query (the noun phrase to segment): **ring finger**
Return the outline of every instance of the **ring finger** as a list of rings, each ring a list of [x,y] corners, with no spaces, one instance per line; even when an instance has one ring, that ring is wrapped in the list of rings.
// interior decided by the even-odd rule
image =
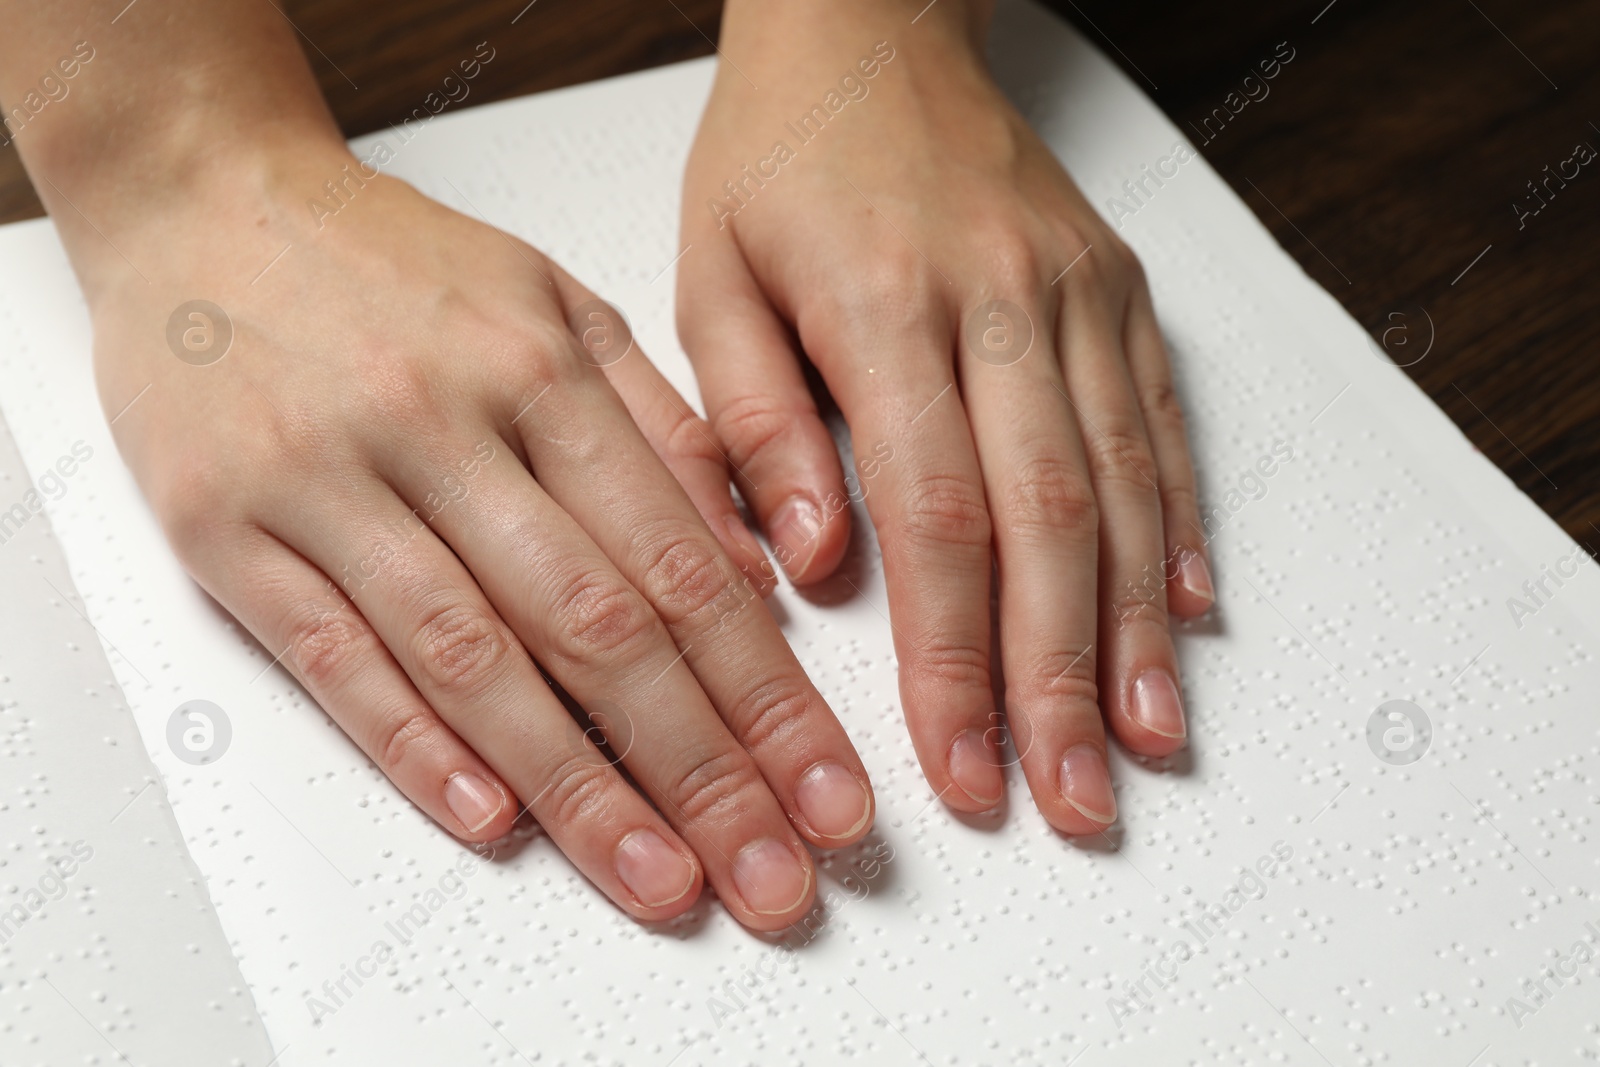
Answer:
[[[1163,565],[1164,538],[1157,468],[1126,364],[1122,335],[1126,290],[1115,283],[1116,269],[1103,266],[1100,252],[1092,252],[1065,277],[1059,340],[1067,398],[1077,416],[1101,519],[1099,543],[1099,675],[1102,708],[1119,738],[1132,750],[1146,756],[1164,756],[1182,747],[1186,734],[1185,718],[1177,682],[1176,656],[1169,629]]]

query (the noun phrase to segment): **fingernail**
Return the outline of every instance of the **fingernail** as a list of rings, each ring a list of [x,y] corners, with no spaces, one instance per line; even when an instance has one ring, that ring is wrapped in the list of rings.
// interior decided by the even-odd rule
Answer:
[[[764,597],[771,591],[774,583],[770,563],[753,534],[738,515],[727,515],[724,521],[733,541],[745,555],[745,573],[756,585],[758,594]]]
[[[802,579],[818,551],[823,521],[822,512],[811,500],[803,496],[793,496],[783,503],[775,513],[769,529],[769,534],[778,560],[790,577],[797,581]]]
[[[748,908],[753,912],[764,915],[785,914],[795,909],[810,894],[812,877],[788,846],[772,838],[764,838],[748,845],[738,853],[733,868],[736,884]]]
[[[808,825],[821,837],[841,839],[852,836],[864,828],[871,816],[871,798],[861,781],[845,767],[836,761],[826,761],[813,766],[801,778],[796,787],[796,803]]]
[[[972,799],[986,805],[996,804],[1004,793],[1004,779],[998,763],[998,756],[994,747],[989,741],[985,732],[977,729],[969,729],[956,737],[949,754],[949,773],[956,785]]]
[[[1139,676],[1133,685],[1132,716],[1140,725],[1153,732],[1169,738],[1182,738],[1187,735],[1181,700],[1175,683],[1167,670],[1151,669]]]
[[[647,908],[659,908],[679,900],[692,888],[695,878],[694,868],[681,854],[652,829],[639,829],[623,839],[616,850],[615,867],[619,878],[640,903]]]
[[[1214,588],[1209,569],[1202,554],[1197,551],[1185,548],[1180,550],[1179,569],[1178,577],[1181,585],[1196,596],[1208,602],[1213,602],[1215,598]]]
[[[1106,827],[1115,821],[1117,808],[1104,756],[1097,748],[1090,744],[1084,743],[1073,747],[1064,756],[1061,767],[1061,788],[1063,796],[1071,806],[1091,821]]]
[[[475,833],[493,821],[505,807],[506,799],[502,791],[476,774],[458,773],[447,780],[445,795],[447,806],[468,832]]]

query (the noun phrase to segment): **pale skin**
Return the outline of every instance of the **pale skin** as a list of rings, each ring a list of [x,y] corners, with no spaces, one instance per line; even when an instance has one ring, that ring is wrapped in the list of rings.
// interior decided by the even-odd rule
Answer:
[[[641,354],[593,359],[582,309],[598,297],[537,250],[380,176],[321,226],[306,201],[355,162],[322,101],[293,32],[269,3],[163,0],[160,13],[90,0],[37,4],[0,0],[0,100],[10,112],[79,40],[96,48],[65,97],[27,123],[16,142],[64,241],[93,313],[97,383],[119,447],[191,575],[275,655],[404,793],[451,834],[474,843],[502,837],[524,806],[598,890],[643,922],[683,914],[708,883],[737,920],[756,930],[781,930],[812,906],[817,876],[809,850],[858,842],[872,827],[873,795],[859,756],[758,599],[773,589],[773,565],[738,517],[726,463],[792,581],[812,585],[838,568],[850,533],[841,466],[801,372],[809,358],[840,404],[860,456],[891,448],[866,500],[883,552],[907,724],[931,789],[960,811],[989,811],[1004,799],[992,672],[1004,667],[1009,725],[1029,791],[1049,824],[1068,834],[1098,833],[1115,819],[1104,724],[1134,753],[1167,756],[1185,736],[1168,615],[1200,615],[1213,599],[1184,431],[1151,301],[1137,262],[994,87],[980,60],[987,5],[942,0],[914,22],[921,4],[732,0],[725,11],[720,71],[686,173],[677,319],[708,409],[703,422]],[[882,42],[892,51],[856,99],[730,219],[706,207],[751,162]],[[200,296],[226,309],[236,335],[226,358],[204,366],[174,358],[165,333],[174,308]],[[994,299],[1021,307],[1036,334],[1026,357],[999,366],[963,341],[967,319]],[[589,711],[612,745],[603,753],[561,705],[551,680]],[[999,564],[1000,649],[989,647],[991,562]]]

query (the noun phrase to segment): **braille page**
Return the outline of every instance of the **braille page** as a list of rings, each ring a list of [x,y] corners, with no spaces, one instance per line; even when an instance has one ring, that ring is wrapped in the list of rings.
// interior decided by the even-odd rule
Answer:
[[[0,816],[0,1060],[7,1066],[122,1063],[179,1067],[265,1067],[273,1053],[236,962],[100,642],[80,600],[42,503],[68,522],[99,507],[93,488],[73,484],[84,470],[119,461],[69,433],[50,445],[60,449],[30,478],[10,436],[0,425],[0,754],[4,769]],[[8,305],[0,313],[0,338],[8,335]]]
[[[481,864],[418,813],[246,634],[187,580],[114,452],[91,386],[88,325],[52,232],[42,223],[0,231],[0,403],[35,473],[80,437],[97,451],[53,513],[73,570],[282,1063],[797,1064],[1531,1064],[1598,1058],[1595,883],[1597,581],[1592,560],[1484,460],[1285,253],[1200,157],[1175,162],[1183,137],[1128,80],[1065,25],[1030,4],[1003,3],[993,41],[993,64],[1010,93],[1146,264],[1190,421],[1220,595],[1211,615],[1177,628],[1192,743],[1170,761],[1113,758],[1122,820],[1108,836],[1067,841],[1045,827],[1013,770],[1008,806],[989,818],[954,817],[921,778],[901,716],[878,551],[865,533],[845,565],[852,581],[808,600],[785,585],[774,599],[785,633],[850,732],[875,781],[880,816],[866,842],[822,858],[819,912],[779,940],[743,932],[709,896],[681,921],[646,929],[621,916],[530,826]],[[625,311],[641,344],[686,395],[697,395],[671,323],[677,236],[678,177],[714,68],[707,61],[437,117],[407,141],[391,130],[355,147],[437,198],[536,243]],[[231,743],[209,763],[183,760],[166,732],[175,710],[199,700],[228,721]],[[1148,167],[1168,173],[1124,214],[1109,202]]]

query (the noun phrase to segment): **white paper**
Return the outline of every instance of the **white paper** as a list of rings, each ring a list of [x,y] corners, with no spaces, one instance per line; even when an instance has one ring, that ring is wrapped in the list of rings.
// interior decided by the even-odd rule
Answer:
[[[0,403],[32,471],[82,437],[102,456],[51,511],[78,584],[153,756],[283,1064],[501,1062],[628,1064],[882,1063],[1515,1064],[1600,1057],[1594,963],[1572,959],[1594,908],[1596,575],[1586,556],[1462,438],[1325,291],[1308,279],[1202,159],[1186,163],[1121,229],[1146,264],[1189,414],[1206,507],[1226,509],[1212,544],[1221,601],[1211,617],[1179,628],[1192,745],[1165,768],[1114,759],[1122,821],[1108,840],[1065,841],[1047,829],[1014,775],[1008,810],[990,819],[956,819],[935,802],[917,768],[899,709],[882,579],[869,545],[858,599],[822,608],[780,591],[786,633],[854,738],[877,787],[880,820],[868,842],[825,860],[821,891],[834,905],[814,938],[791,933],[784,952],[740,929],[710,900],[662,931],[622,917],[540,835],[528,835],[402,946],[385,927],[456,863],[462,851],[405,801],[279,669],[230,621],[185,578],[114,451],[91,388],[88,323],[53,232],[40,223],[0,231]],[[671,326],[677,178],[714,69],[707,60],[439,117],[397,155],[391,172],[538,245],[626,311],[643,346],[686,395],[697,395]],[[1004,3],[993,39],[996,72],[1097,206],[1183,138],[1146,98],[1075,33],[1034,6]],[[234,727],[233,747],[211,767],[177,762],[163,738],[173,708],[198,697],[223,705]],[[1395,699],[1414,701],[1432,720],[1431,748],[1412,766],[1389,766],[1368,747],[1368,719]],[[386,939],[398,957],[313,1026],[314,999]],[[1562,560],[1584,561],[1528,618],[1514,618],[1507,601]],[[1277,441],[1293,447],[1257,499],[1230,494]],[[894,857],[871,881],[853,874],[879,848]],[[1210,905],[1214,919],[1202,937],[1190,927]]]
[[[74,589],[62,551],[38,502],[49,499],[72,511],[74,482],[86,467],[118,460],[75,440],[30,479],[8,433],[0,426],[0,684],[5,793],[0,812],[0,1036],[0,1064],[121,1063],[200,1067],[224,1063],[264,1067],[273,1056],[248,990],[97,636]]]

